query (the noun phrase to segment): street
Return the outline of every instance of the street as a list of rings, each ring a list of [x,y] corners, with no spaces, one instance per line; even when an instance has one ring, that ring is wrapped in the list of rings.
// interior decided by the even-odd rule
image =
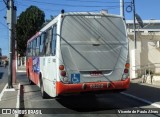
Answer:
[[[93,116],[98,116],[102,117],[107,115],[112,117],[116,116],[143,116],[142,114],[122,114],[114,113],[118,111],[116,110],[137,108],[140,110],[143,108],[154,108],[154,107],[126,96],[120,93],[109,93],[92,95],[82,94],[78,94],[65,96],[58,98],[42,99],[39,87],[35,85],[29,85],[28,81],[25,74],[23,73],[18,73],[17,76],[19,82],[23,85],[23,89],[24,93],[22,102],[23,108],[27,109],[28,108],[46,108],[50,110],[51,109],[53,113],[54,113],[58,114],[55,116],[68,116],[69,113],[71,117],[72,116],[82,116],[87,117],[92,115]],[[146,116],[150,117],[155,116],[154,114],[149,114],[145,115]],[[30,117],[29,115],[25,115],[25,117]],[[47,117],[49,116],[48,114]],[[49,115],[52,116],[54,115]]]
[[[47,113],[47,112],[50,114],[36,115],[31,115],[33,114],[27,115],[20,115],[20,117],[42,117],[47,116],[45,117],[54,116],[59,117],[64,116],[68,116],[91,117],[89,116],[97,117],[95,116],[104,117],[108,116],[113,117],[119,117],[123,116],[130,117],[134,116],[139,117],[143,116],[150,117],[160,116],[156,114],[122,114],[123,112],[121,111],[130,109],[131,110],[141,110],[145,108],[149,109],[150,108],[151,109],[156,108],[152,106],[132,98],[126,96],[120,93],[109,93],[92,95],[86,94],[79,94],[71,95],[55,98],[42,99],[39,87],[35,85],[29,85],[25,72],[19,72],[21,73],[17,73],[17,81],[21,84],[22,88],[21,96],[20,107],[24,109],[42,109],[42,112]],[[0,78],[0,91],[2,91],[4,86],[7,82],[7,69],[0,67],[2,76],[2,75],[4,76]],[[122,112],[121,114],[119,113]]]

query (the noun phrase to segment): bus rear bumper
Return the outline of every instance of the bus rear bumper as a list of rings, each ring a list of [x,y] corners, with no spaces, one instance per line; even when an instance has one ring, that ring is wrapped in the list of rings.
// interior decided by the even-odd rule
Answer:
[[[57,86],[56,90],[57,96],[62,94],[71,93],[86,92],[102,91],[113,90],[124,90],[128,88],[130,83],[130,78],[127,78],[127,79],[119,81],[107,82],[89,82],[85,83],[73,84],[64,84],[61,82],[56,82],[56,88]]]

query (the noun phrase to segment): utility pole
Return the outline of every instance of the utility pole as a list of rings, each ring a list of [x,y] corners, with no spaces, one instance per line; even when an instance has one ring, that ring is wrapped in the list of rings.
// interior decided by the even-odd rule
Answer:
[[[120,14],[124,19],[124,0],[120,0]]]
[[[9,65],[8,70],[8,88],[13,88],[12,81],[14,77],[14,84],[16,81],[16,77],[15,62],[15,35],[14,31],[15,33],[16,17],[16,6],[14,6],[14,0],[3,0],[7,8],[7,23],[9,27],[9,63],[8,67]]]
[[[14,46],[15,38],[14,33],[16,18],[15,20],[16,16],[16,7],[14,6],[14,2],[13,0],[9,0],[5,1],[5,0],[4,1],[7,7],[7,23],[9,27],[9,58],[8,73],[8,88],[13,88],[12,82],[13,78],[13,60],[14,52],[14,48],[15,44]]]
[[[9,22],[8,21],[9,25],[9,60],[8,75],[8,88],[13,88],[12,81],[12,64],[13,54],[12,56],[13,52],[12,50],[13,46],[12,42],[13,40],[13,8],[14,4],[13,6],[13,0],[9,0],[9,6],[8,4],[9,8],[9,9],[7,13],[8,13],[7,16],[7,18]]]
[[[135,9],[135,0],[132,0],[132,4],[133,12],[133,22],[134,36],[134,40],[135,44],[133,45],[135,45],[135,49],[137,49],[137,44],[136,31],[136,19],[135,14],[136,16]]]
[[[13,57],[12,66],[13,64],[12,69],[13,75],[11,76],[13,76],[12,80],[13,78],[13,83],[16,83],[16,62],[17,56],[16,43],[16,25],[17,21],[16,14],[17,9],[15,5],[13,8],[13,41],[12,39],[13,50],[12,48],[13,54],[12,53]]]

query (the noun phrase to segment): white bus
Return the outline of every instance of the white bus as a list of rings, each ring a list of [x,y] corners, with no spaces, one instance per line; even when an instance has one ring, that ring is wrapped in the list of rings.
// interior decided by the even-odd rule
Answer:
[[[60,95],[69,93],[86,92],[92,92],[112,90],[123,90],[128,88],[130,83],[129,74],[128,46],[128,41],[125,22],[122,17],[116,15],[96,13],[89,13],[85,12],[81,13],[77,12],[71,13],[64,13],[60,14],[45,26],[27,42],[27,63],[26,72],[29,79],[29,82],[38,85],[41,89],[42,97],[45,98],[47,93],[50,97],[55,97]]]

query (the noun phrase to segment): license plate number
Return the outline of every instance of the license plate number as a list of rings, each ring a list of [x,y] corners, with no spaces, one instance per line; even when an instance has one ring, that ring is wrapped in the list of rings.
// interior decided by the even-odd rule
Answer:
[[[103,88],[105,86],[102,84],[92,84],[91,83],[90,88],[93,89]]]

